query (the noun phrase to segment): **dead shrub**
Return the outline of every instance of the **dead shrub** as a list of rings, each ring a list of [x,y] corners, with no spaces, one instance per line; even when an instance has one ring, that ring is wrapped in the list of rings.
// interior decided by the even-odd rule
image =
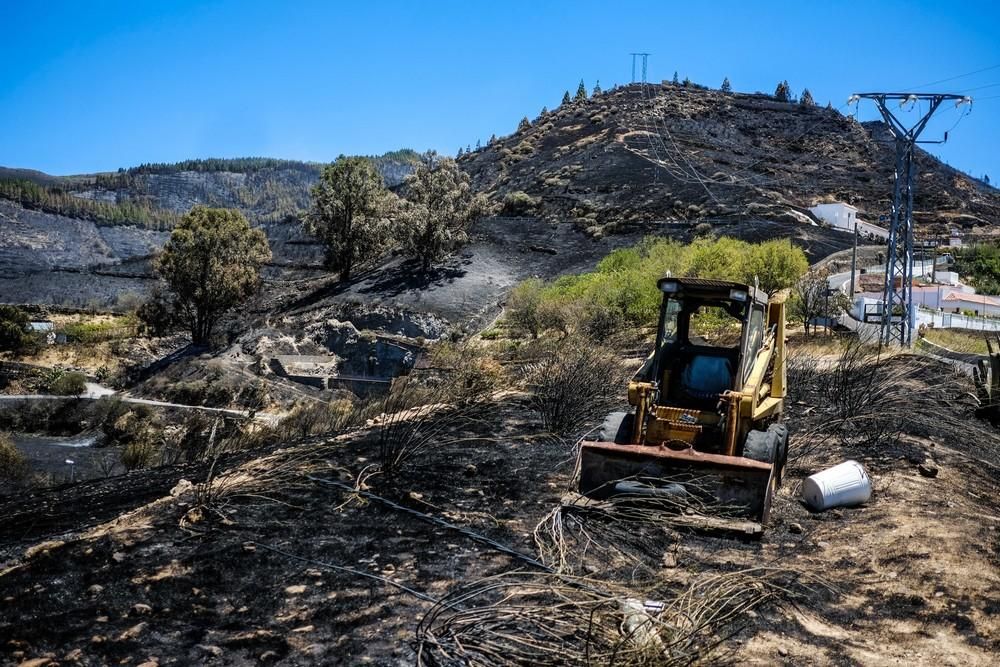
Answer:
[[[525,383],[532,394],[531,403],[541,416],[546,429],[555,434],[565,434],[580,428],[602,417],[623,400],[626,374],[618,358],[604,347],[578,337],[570,337],[544,348],[537,361],[527,365],[524,370]]]
[[[16,486],[27,480],[30,474],[30,467],[26,458],[22,452],[18,450],[9,434],[0,432],[0,489],[4,486]]]
[[[157,449],[153,442],[147,439],[141,439],[132,441],[122,449],[120,460],[126,471],[131,471],[151,467],[156,459],[157,453]]]

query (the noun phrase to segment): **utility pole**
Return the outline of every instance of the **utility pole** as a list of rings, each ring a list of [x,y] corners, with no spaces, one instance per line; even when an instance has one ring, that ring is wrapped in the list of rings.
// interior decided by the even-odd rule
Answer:
[[[636,60],[637,56],[641,57],[641,81],[644,85],[647,80],[647,60],[650,53],[634,52],[630,54],[632,57],[632,71],[631,82],[636,83]]]
[[[851,300],[851,311],[853,314],[854,300],[855,302],[856,274],[858,239],[858,224],[855,216],[854,238],[854,242],[852,254],[850,288],[849,297]]]
[[[956,101],[956,107],[972,101],[970,97],[954,94],[900,93],[880,93],[856,93],[849,98],[849,104],[865,98],[874,101],[895,141],[895,179],[891,213],[881,321],[881,342],[886,345],[897,344],[908,348],[912,343],[912,331],[915,326],[916,309],[912,301],[913,260],[914,248],[913,241],[914,155],[916,143],[944,143],[947,139],[947,131],[941,141],[918,141],[919,136],[942,103],[946,101]],[[927,110],[917,122],[909,127],[905,126],[886,104],[894,101],[899,102],[899,107],[920,102],[927,102]]]

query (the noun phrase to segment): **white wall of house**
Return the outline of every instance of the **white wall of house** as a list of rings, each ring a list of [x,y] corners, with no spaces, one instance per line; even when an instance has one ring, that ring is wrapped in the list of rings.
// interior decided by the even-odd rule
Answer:
[[[820,204],[811,208],[810,211],[819,219],[836,228],[848,231],[853,231],[857,213],[857,208],[843,203],[832,203],[830,204]]]
[[[859,233],[862,237],[884,241],[888,240],[889,233],[887,229],[861,220],[857,218],[858,208],[842,203],[833,203],[831,204],[821,204],[813,207],[809,210],[818,218],[836,229],[853,233],[856,225]]]

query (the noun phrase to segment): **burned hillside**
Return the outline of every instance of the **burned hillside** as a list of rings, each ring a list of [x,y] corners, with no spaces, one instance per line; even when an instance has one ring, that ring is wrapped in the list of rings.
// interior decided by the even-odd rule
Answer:
[[[511,213],[528,212],[560,220],[573,220],[596,231],[612,232],[620,226],[676,220],[692,221],[754,218],[807,220],[805,208],[822,201],[844,201],[858,207],[871,220],[889,212],[892,191],[894,151],[883,123],[861,123],[835,109],[778,101],[769,95],[733,93],[666,83],[626,85],[546,112],[522,129],[462,158],[460,163],[473,175],[476,186],[487,191]],[[915,220],[927,230],[946,231],[949,224],[988,234],[1000,218],[1000,192],[920,151]]]

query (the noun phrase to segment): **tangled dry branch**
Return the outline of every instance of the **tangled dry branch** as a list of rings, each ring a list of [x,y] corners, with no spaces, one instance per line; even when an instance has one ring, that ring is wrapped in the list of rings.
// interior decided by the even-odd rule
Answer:
[[[432,666],[469,665],[515,666],[538,665],[688,665],[717,653],[723,640],[739,629],[739,621],[749,611],[774,598],[794,598],[826,584],[789,569],[757,568],[702,577],[679,593],[656,587],[638,590],[582,578],[523,572],[507,573],[462,586],[433,606],[418,626],[418,665]]]

